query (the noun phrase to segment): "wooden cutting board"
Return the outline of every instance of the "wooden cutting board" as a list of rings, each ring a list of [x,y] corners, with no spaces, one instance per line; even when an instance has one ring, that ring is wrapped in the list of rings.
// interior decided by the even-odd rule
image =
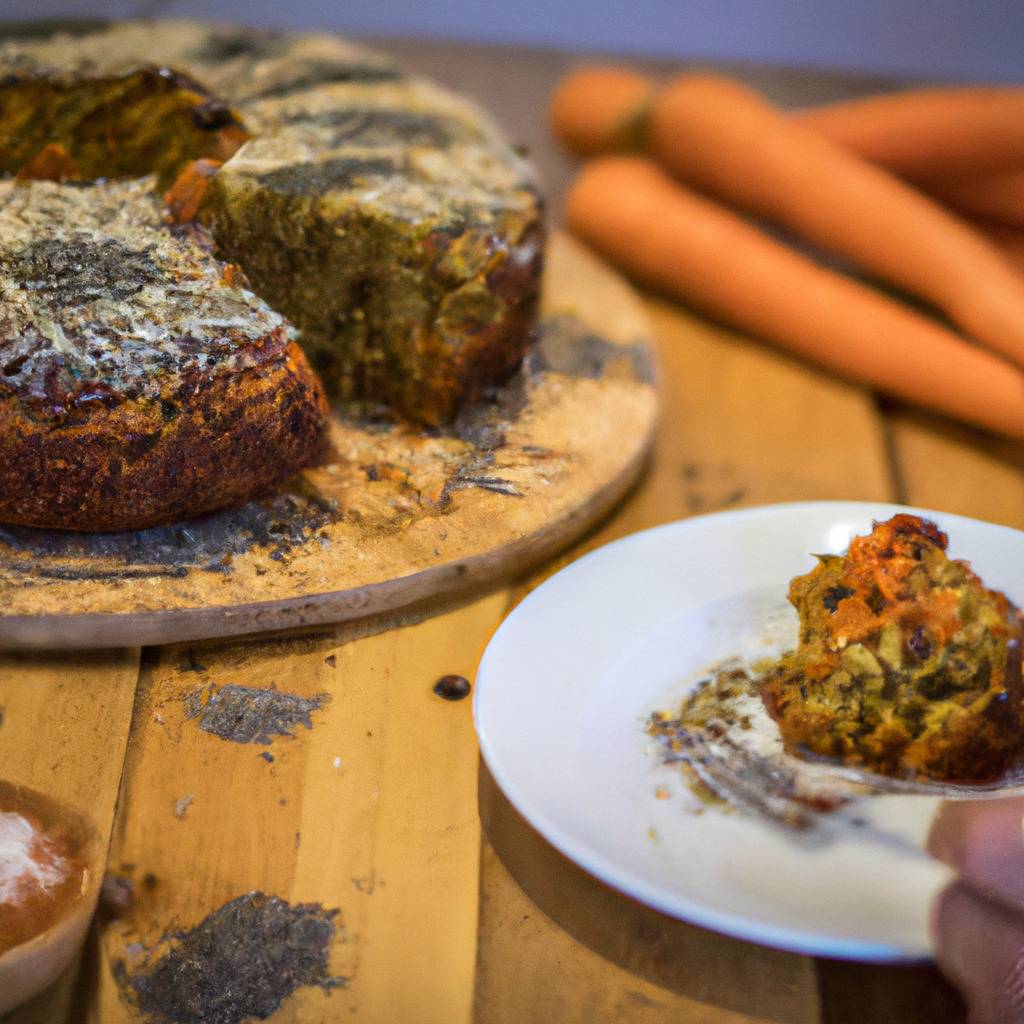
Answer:
[[[87,534],[0,526],[0,647],[80,648],[163,643],[354,619],[511,578],[556,553],[607,512],[639,476],[653,437],[657,401],[648,329],[639,301],[624,281],[570,238],[556,234],[549,247],[540,327],[522,373],[488,402],[468,410],[449,430],[424,432],[406,427],[332,419],[332,461],[300,475],[283,495],[170,527],[111,534]]]

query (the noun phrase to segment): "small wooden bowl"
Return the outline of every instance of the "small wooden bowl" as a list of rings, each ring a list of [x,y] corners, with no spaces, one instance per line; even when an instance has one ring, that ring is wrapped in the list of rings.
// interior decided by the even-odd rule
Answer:
[[[59,909],[58,919],[38,934],[0,954],[0,1016],[33,997],[55,981],[80,950],[96,906],[103,874],[105,852],[97,827],[85,814],[37,791],[0,780],[0,807],[30,814],[39,819],[47,835],[57,835],[68,844],[77,863],[83,867],[81,884]]]

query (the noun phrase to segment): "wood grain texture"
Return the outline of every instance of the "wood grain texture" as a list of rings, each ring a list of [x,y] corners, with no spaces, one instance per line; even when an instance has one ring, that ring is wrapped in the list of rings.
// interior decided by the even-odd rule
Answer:
[[[339,912],[327,954],[328,973],[347,980],[331,992],[308,984],[285,996],[273,1021],[469,1022],[474,967],[479,830],[475,804],[476,747],[468,701],[447,702],[433,693],[434,682],[446,673],[468,675],[505,607],[500,593],[424,621],[372,634],[367,628],[191,648],[171,647],[147,655],[110,862],[112,871],[131,881],[136,896],[126,915],[104,926],[88,1019],[104,1024],[145,1019],[131,999],[144,955],[168,931],[191,929],[231,900],[254,890]],[[241,743],[204,730],[204,717],[187,718],[190,694],[209,695],[233,684],[251,691],[236,708],[240,716],[252,708],[255,694],[272,690],[322,702],[309,716],[311,729],[301,724],[264,742]],[[200,964],[181,984],[192,982],[212,1001]]]
[[[1024,529],[1024,444],[1007,441],[923,413],[894,408],[888,417],[894,458],[901,480],[901,501]]]
[[[54,653],[0,652],[0,708],[4,709],[0,731],[4,780],[44,790],[48,795],[89,812],[99,824],[112,819],[131,719],[139,659],[139,650]]]

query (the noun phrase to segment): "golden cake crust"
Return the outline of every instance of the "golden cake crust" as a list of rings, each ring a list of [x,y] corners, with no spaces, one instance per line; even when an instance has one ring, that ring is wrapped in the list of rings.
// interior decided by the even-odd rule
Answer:
[[[327,410],[321,387],[297,345],[286,342],[276,356],[252,367],[216,376],[198,375],[182,383],[177,399],[144,397],[117,401],[90,399],[59,418],[33,415],[14,395],[0,400],[0,520],[19,524],[95,531],[140,528],[192,517],[267,494],[315,456],[321,444]],[[269,338],[267,346],[281,348],[281,338]]]

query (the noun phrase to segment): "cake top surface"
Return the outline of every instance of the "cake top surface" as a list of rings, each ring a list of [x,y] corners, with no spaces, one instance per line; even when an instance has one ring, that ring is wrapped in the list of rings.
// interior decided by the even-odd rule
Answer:
[[[160,205],[149,180],[80,185],[0,182],[0,392],[13,391],[39,408],[55,412],[73,405],[116,397],[163,396],[194,372],[210,375],[253,366],[281,350],[288,342],[284,319],[246,289],[231,281],[232,271],[211,255],[207,238],[195,227],[174,233],[163,225]]]
[[[145,64],[189,71],[212,91],[218,91],[233,103],[289,93],[332,81],[390,80],[401,76],[391,59],[367,48],[332,35],[320,34],[296,35],[280,31],[226,26],[220,27],[185,21],[129,21],[116,23],[83,35],[58,34],[40,39],[13,39],[0,44],[0,67],[5,75],[50,76],[92,76],[124,73]]]
[[[536,201],[525,164],[497,140],[497,134],[473,106],[424,81],[411,79],[369,86],[364,83],[336,84],[246,108],[247,121],[256,127],[256,134],[222,169],[224,181],[240,177],[278,194],[310,197],[326,217],[353,207],[409,222],[440,220],[471,220],[484,226],[506,211],[524,210]]]
[[[294,272],[295,257],[320,239],[359,238],[369,266],[393,265],[391,240],[413,251],[448,291],[483,272],[496,259],[524,266],[536,253],[536,241],[518,242],[523,226],[537,218],[539,205],[531,171],[487,116],[472,103],[424,80],[402,75],[388,58],[332,35],[303,35],[163,21],[120,23],[83,35],[0,43],[0,170],[26,180],[0,181],[0,392],[52,411],[103,398],[162,395],[193,373],[209,375],[243,367],[286,344],[292,328],[212,255],[213,247],[247,269],[258,291],[310,332],[304,306],[283,304],[273,281]],[[252,250],[277,245],[290,261],[261,278],[253,267]],[[168,226],[160,197],[169,186],[170,216],[207,225]],[[298,281],[296,291],[309,304],[309,281]],[[192,189],[192,176],[202,164],[206,180]],[[482,307],[472,313],[479,321],[492,314]],[[354,264],[332,269],[342,279]]]
[[[228,161],[223,173],[241,175],[275,191],[324,197],[344,209],[356,202],[403,220],[449,220],[460,215],[488,219],[506,209],[521,210],[536,202],[532,170],[505,142],[495,124],[475,104],[425,80],[403,75],[388,57],[338,37],[321,34],[298,35],[257,29],[213,27],[192,22],[123,22],[84,36],[64,36],[0,44],[0,72],[17,77],[75,80],[128,74],[144,66],[167,67],[210,94],[231,105],[254,137]]]

